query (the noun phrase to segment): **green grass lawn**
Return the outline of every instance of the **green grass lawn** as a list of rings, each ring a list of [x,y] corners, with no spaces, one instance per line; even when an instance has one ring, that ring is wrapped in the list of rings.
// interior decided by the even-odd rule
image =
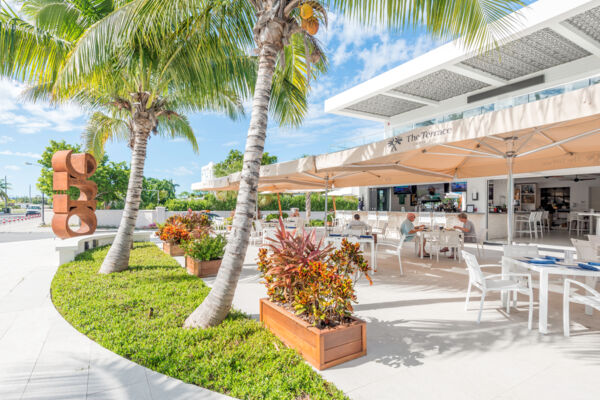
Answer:
[[[150,243],[138,243],[131,254],[130,270],[105,276],[97,273],[108,247],[95,249],[79,255],[76,260],[60,267],[52,282],[52,299],[59,312],[77,329],[106,348],[137,363],[159,372],[212,390],[243,399],[346,399],[343,393],[325,380],[302,360],[294,350],[288,349],[258,322],[239,312],[232,312],[222,325],[205,330],[181,328],[184,320],[201,302],[210,290],[201,279],[189,275],[177,262]]]

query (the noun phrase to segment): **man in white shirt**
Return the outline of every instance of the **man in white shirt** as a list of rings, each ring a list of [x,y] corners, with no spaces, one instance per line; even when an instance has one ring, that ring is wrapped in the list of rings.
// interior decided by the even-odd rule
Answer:
[[[364,231],[368,230],[371,227],[362,221],[360,221],[360,215],[358,214],[354,214],[353,219],[353,220],[349,222],[346,226],[346,229],[353,230],[358,230],[362,229]]]

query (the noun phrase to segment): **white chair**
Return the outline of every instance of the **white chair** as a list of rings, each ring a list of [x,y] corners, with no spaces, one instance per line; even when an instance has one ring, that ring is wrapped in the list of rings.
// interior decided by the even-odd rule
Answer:
[[[571,211],[568,215],[568,225],[569,229],[568,230],[570,235],[572,230],[576,230],[577,234],[578,235],[587,230],[589,231],[589,227],[588,220],[584,217],[579,215],[579,212],[575,211]]]
[[[536,215],[533,211],[526,216],[516,216],[515,221],[515,225],[521,228],[514,233],[529,233],[530,239],[533,240],[533,235],[537,240],[537,238]]]
[[[600,310],[600,293],[591,287],[580,282],[570,279],[565,279],[564,282],[563,309],[563,331],[565,337],[570,336],[570,317],[569,315],[570,303],[574,303],[581,304]],[[582,294],[575,291],[571,292],[571,284],[578,286],[591,294]]]
[[[461,237],[461,232],[457,231],[442,231],[440,237],[441,246],[447,248],[452,251],[454,255],[454,259],[460,261],[461,257],[460,252],[463,247],[463,243]]]
[[[571,239],[572,242],[575,248],[577,253],[577,257],[578,261],[600,261],[599,258],[596,246],[592,242],[588,241],[575,239]]]
[[[477,253],[480,258],[482,255],[481,256],[482,252],[485,256],[485,250],[484,243],[486,239],[487,235],[487,229],[484,229],[480,231],[478,236],[476,246],[477,244]]]
[[[550,222],[549,211],[543,211],[542,214],[542,216],[543,230],[544,228],[548,231],[546,232],[550,232]]]
[[[272,244],[272,241],[268,239],[275,239],[276,232],[276,228],[264,228],[262,234],[262,243],[263,245],[268,244]]]
[[[398,242],[394,241],[379,241],[376,245],[375,252],[375,259],[377,264],[377,255],[379,252],[380,247],[385,248],[385,252],[389,254],[396,254],[398,258],[399,267],[401,276],[403,273],[401,252],[405,239],[404,235],[400,234],[400,239]]]
[[[254,220],[253,223],[253,228],[251,232],[250,241],[251,244],[255,245],[259,244],[263,242],[262,239],[263,230],[262,223],[258,220]]]
[[[469,274],[469,284],[466,298],[465,309],[467,310],[472,286],[474,286],[482,292],[477,322],[480,323],[484,303],[487,292],[496,291],[514,293],[523,293],[529,295],[529,306],[528,329],[532,330],[533,304],[533,291],[531,274],[516,273],[484,275],[481,268],[494,267],[500,267],[496,264],[492,264],[480,265],[474,255],[463,250],[462,255],[466,262]],[[510,300],[507,303],[507,313],[510,313]],[[526,281],[511,279],[509,278],[527,278]]]
[[[589,240],[596,249],[597,251],[600,250],[600,235],[588,235],[588,238]]]
[[[542,239],[544,235],[543,233],[544,231],[543,218],[543,211],[535,211],[537,212],[533,212],[534,216],[533,216],[535,228],[536,237],[537,239],[537,236],[538,226],[540,233]]]

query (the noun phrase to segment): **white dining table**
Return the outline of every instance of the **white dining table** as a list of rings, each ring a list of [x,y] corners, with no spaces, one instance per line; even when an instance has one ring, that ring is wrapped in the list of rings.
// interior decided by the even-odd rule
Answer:
[[[590,219],[596,218],[596,223],[592,233],[592,228],[594,225],[590,220],[590,234],[598,234],[599,231],[600,233],[600,213],[582,212],[580,212],[576,213],[580,216],[586,216],[590,217]]]
[[[371,273],[374,274],[375,270],[375,243],[373,235],[369,237],[347,236],[339,236],[328,236],[323,240],[327,243],[332,243],[336,245],[342,241],[342,239],[349,239],[351,242],[366,243],[370,245],[371,254],[370,258],[371,260],[370,265]]]
[[[600,278],[600,271],[594,271],[577,268],[576,269],[570,268],[564,263],[544,265],[540,264],[533,264],[526,262],[526,260],[512,258],[504,256],[502,258],[502,273],[529,271],[539,273],[539,309],[538,328],[539,332],[544,334],[548,333],[548,307],[549,275],[564,276],[562,277],[570,276],[585,277],[586,284],[593,287],[596,279]],[[585,311],[587,315],[592,315],[594,309],[586,306]],[[504,301],[510,301],[509,296],[503,296]]]

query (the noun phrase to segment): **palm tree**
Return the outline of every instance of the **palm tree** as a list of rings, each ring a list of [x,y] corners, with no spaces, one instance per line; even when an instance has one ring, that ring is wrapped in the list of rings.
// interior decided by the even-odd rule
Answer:
[[[520,5],[522,1],[510,0],[428,0],[424,1],[370,0],[249,0],[255,10],[257,17],[253,30],[259,57],[259,71],[254,94],[252,112],[246,145],[246,149],[232,233],[219,273],[211,291],[204,301],[184,322],[187,327],[210,327],[221,323],[229,312],[249,241],[251,221],[257,192],[260,162],[266,137],[270,90],[279,55],[297,36],[308,42],[312,42],[319,24],[327,22],[327,7],[368,24],[377,23],[399,30],[411,26],[422,25],[433,36],[443,38],[463,37],[465,45],[484,49],[506,32],[510,26],[510,20],[492,26],[488,24],[511,12],[515,5]]]
[[[246,22],[253,17],[252,10],[245,1],[225,2],[217,0],[206,0],[168,24],[168,29],[154,29],[155,24],[141,14],[148,3],[143,1],[134,1],[120,8],[87,30],[72,49],[56,80],[52,93],[54,98],[75,100],[91,108],[110,105],[111,115],[96,115],[91,119],[97,126],[90,130],[89,143],[97,143],[100,148],[108,139],[127,138],[133,150],[130,183],[122,221],[115,240],[99,272],[105,273],[120,271],[127,268],[132,235],[138,209],[145,151],[149,134],[163,124],[168,128],[183,127],[186,132],[189,126],[180,117],[177,108],[192,111],[211,109],[226,111],[232,116],[241,112],[240,98],[251,92],[257,77],[256,57],[247,56],[245,44],[252,43],[251,25]],[[297,43],[287,49],[285,57],[289,62],[276,74],[270,99],[272,113],[281,124],[297,125],[306,109],[306,71],[299,69],[306,64],[299,61],[307,47]],[[317,74],[312,70],[308,76]]]

